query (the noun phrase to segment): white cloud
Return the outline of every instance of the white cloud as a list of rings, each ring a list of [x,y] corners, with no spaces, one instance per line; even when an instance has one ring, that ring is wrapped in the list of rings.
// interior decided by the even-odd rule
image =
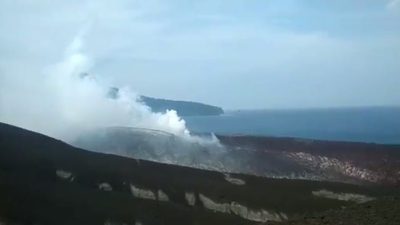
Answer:
[[[29,73],[22,76],[14,71],[2,75],[3,81],[0,85],[0,121],[19,126],[69,141],[75,138],[85,131],[101,127],[118,126],[128,126],[161,130],[189,138],[184,120],[178,117],[174,110],[163,113],[152,113],[150,109],[138,100],[138,96],[127,88],[121,88],[116,99],[107,98],[110,86],[104,85],[91,75],[83,75],[90,72],[93,65],[91,58],[82,52],[84,32],[80,32],[66,49],[65,58],[61,61],[45,68],[44,74],[35,74]]]
[[[387,9],[392,10],[400,10],[400,0],[390,0],[387,4],[387,6],[386,4]]]
[[[378,4],[374,1],[353,2],[345,1],[312,5],[298,0],[289,4],[281,1],[234,1],[230,5],[224,2],[206,1],[199,3],[176,1],[139,0],[93,1],[34,1],[6,0],[0,2],[0,72],[25,76],[40,76],[42,67],[60,61],[65,47],[80,28],[90,20],[93,25],[86,35],[87,42],[84,49],[96,62],[92,69],[113,83],[130,86],[141,94],[159,97],[201,101],[230,108],[249,107],[297,107],[306,103],[314,106],[363,104],[369,100],[374,104],[392,104],[400,99],[392,87],[398,80],[399,65],[392,63],[399,49],[400,25],[394,14],[382,9],[382,3]],[[337,86],[342,87],[349,97],[333,97]],[[311,93],[313,86],[329,83],[318,95]],[[371,92],[371,82],[387,88],[375,88],[376,93]],[[359,90],[358,94],[351,94],[352,90]]]

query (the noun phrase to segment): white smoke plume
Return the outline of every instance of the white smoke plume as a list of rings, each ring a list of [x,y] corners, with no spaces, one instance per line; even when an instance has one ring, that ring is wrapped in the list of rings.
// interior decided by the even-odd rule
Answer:
[[[73,140],[83,132],[99,127],[116,126],[128,126],[160,130],[186,137],[190,136],[184,120],[180,118],[174,110],[169,110],[164,113],[153,113],[150,108],[142,103],[137,95],[127,87],[119,88],[118,97],[114,99],[107,96],[110,90],[110,86],[98,80],[91,72],[94,63],[83,51],[84,32],[80,32],[65,51],[65,55],[60,62],[45,68],[42,76],[38,76],[34,83],[26,83],[23,76],[9,77],[9,81],[5,75],[3,84],[0,84],[0,121],[16,125],[67,141]]]

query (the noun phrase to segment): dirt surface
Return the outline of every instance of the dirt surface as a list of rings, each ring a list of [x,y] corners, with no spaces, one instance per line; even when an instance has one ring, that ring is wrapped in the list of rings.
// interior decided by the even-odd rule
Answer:
[[[319,224],[328,225],[400,225],[400,196],[395,197],[389,197],[383,198],[363,204],[355,205],[344,208],[337,210],[329,210],[325,212],[313,215],[306,216],[303,218],[297,220],[284,222],[285,223],[276,223],[270,222],[265,224],[272,225],[321,225]]]

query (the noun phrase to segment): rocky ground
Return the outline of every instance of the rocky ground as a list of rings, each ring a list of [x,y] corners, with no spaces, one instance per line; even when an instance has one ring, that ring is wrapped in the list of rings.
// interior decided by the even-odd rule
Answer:
[[[264,223],[270,225],[400,225],[400,196],[393,196],[379,199],[369,202],[361,204],[357,204],[340,209],[324,211],[326,212],[311,215],[307,215],[300,219],[278,223],[272,222]]]
[[[87,133],[71,143],[75,146],[93,151],[114,154],[133,158],[223,172],[247,174],[272,178],[319,180],[357,184],[374,184],[396,186],[400,186],[400,146],[364,143],[324,141],[288,138],[246,136],[218,136],[219,142],[215,139],[199,139],[191,140],[168,133],[154,130],[138,129],[127,127],[111,127],[113,128],[97,129]]]
[[[367,204],[371,202],[371,210],[376,208],[374,200],[381,204],[379,199],[398,194],[398,189],[387,186],[363,186],[333,182],[291,179],[276,179],[240,174],[225,173],[135,159],[115,155],[92,152],[74,147],[55,139],[10,125],[0,123],[0,220],[3,224],[40,225],[170,225],[210,224],[229,225],[257,224],[269,221],[284,222],[302,219],[317,223],[325,211],[329,212],[325,217],[331,221],[346,217],[333,213],[338,212],[351,217],[353,213],[345,211],[358,203]],[[398,210],[390,201],[383,201],[389,209]],[[387,218],[397,218],[390,214]],[[344,213],[339,209],[346,207]],[[319,215],[313,217],[306,215]]]

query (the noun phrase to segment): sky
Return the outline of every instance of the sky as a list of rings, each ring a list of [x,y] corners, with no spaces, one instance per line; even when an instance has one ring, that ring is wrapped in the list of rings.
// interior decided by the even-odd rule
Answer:
[[[98,0],[94,1],[82,0],[59,1],[55,0],[1,0],[0,5],[0,83],[19,82],[24,86],[35,85],[46,68],[63,58],[64,50],[79,32],[84,32],[85,45],[82,50],[91,58],[93,74],[115,86],[129,86],[137,93],[154,97],[205,102],[231,109],[291,108],[400,105],[400,0],[344,0],[328,1],[306,0],[202,0],[195,1],[173,0]]]

